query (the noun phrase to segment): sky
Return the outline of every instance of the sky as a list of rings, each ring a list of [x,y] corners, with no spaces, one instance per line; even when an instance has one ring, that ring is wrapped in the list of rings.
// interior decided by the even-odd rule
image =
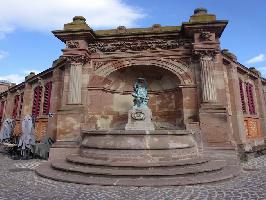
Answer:
[[[0,80],[6,80],[17,83],[22,82],[27,74],[32,71],[38,73],[50,67],[53,61],[61,55],[61,51],[64,47],[63,43],[53,36],[51,31],[62,29],[64,24],[72,21],[72,18],[77,15],[81,15],[85,17],[89,26],[95,30],[115,28],[120,25],[128,27],[150,27],[154,24],[169,25],[180,25],[184,22],[188,21],[195,8],[202,7],[207,8],[209,13],[216,14],[218,20],[229,20],[229,23],[224,32],[221,38],[221,49],[225,48],[236,55],[239,62],[247,67],[256,67],[266,78],[266,38],[264,35],[266,32],[266,0],[7,0],[0,0]]]

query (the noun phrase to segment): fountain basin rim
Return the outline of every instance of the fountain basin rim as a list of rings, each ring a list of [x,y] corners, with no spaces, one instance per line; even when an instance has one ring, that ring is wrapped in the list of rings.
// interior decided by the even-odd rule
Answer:
[[[92,130],[83,130],[81,131],[83,135],[88,135],[86,134],[93,135],[189,135],[193,133],[184,129],[180,130],[156,130],[152,131],[138,130],[96,130],[90,129]]]

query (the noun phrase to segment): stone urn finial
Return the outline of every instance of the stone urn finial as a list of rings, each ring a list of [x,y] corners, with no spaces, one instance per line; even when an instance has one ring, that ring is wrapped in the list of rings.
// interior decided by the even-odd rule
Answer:
[[[86,18],[82,16],[77,16],[73,17],[73,22],[81,22],[85,23],[86,22]]]
[[[209,14],[206,8],[196,8],[194,11],[194,13],[190,18],[189,22],[192,23],[197,22],[195,23],[202,22],[212,22],[216,21],[216,15],[212,14]]]
[[[200,15],[201,14],[207,14],[208,12],[206,8],[197,8],[194,10],[194,14]]]
[[[87,25],[86,20],[86,18],[82,16],[75,16],[74,18],[73,16],[73,21],[64,25],[64,30],[83,30],[81,29],[86,30],[93,30]]]

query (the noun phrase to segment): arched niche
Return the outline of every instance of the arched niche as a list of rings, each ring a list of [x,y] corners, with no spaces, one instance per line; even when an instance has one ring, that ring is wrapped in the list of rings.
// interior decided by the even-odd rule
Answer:
[[[120,69],[125,68],[132,66],[143,66],[144,69],[147,66],[154,66],[165,69],[166,70],[171,72],[175,75],[177,76],[180,81],[180,84],[185,85],[193,85],[194,81],[192,73],[189,67],[180,62],[174,61],[170,59],[156,58],[148,58],[146,59],[132,59],[128,60],[124,59],[112,61],[103,62],[98,65],[99,66],[95,68],[95,75],[97,75],[101,77],[106,77],[113,72]]]
[[[130,65],[126,67],[116,67],[115,71],[114,69],[107,71],[104,66],[101,70],[96,70],[95,75],[91,77],[89,84],[89,91],[88,95],[90,96],[89,111],[89,119],[93,119],[98,129],[123,129],[128,120],[128,110],[132,108],[133,104],[133,99],[131,95],[134,83],[137,78],[142,77],[146,79],[148,84],[149,101],[148,104],[153,114],[153,120],[155,123],[157,129],[168,129],[181,128],[184,126],[183,121],[183,102],[181,86],[185,84],[192,84],[192,80],[188,78],[188,70],[183,70],[182,73],[177,75],[167,68],[156,65],[148,65],[146,62],[145,65]]]

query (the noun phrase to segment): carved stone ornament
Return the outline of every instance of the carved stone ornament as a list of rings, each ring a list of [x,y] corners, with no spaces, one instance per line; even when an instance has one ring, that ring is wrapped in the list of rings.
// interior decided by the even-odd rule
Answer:
[[[200,35],[200,40],[203,41],[212,41],[212,34],[209,32],[202,32]]]
[[[96,70],[107,63],[111,61],[94,61],[92,62],[93,64],[93,69]]]
[[[79,42],[75,41],[67,41],[66,44],[67,48],[73,49],[74,48],[79,48],[80,47]]]
[[[194,51],[194,55],[196,55],[202,57],[208,56],[209,57],[215,58],[215,55],[218,53],[217,50],[213,49],[209,50],[211,49],[199,49],[201,50],[196,50]]]
[[[84,64],[88,62],[89,60],[89,58],[85,55],[78,55],[74,56],[65,56],[65,58],[66,58],[68,62],[73,63],[79,63]]]
[[[175,49],[185,45],[186,41],[184,40],[176,40],[170,39],[172,40],[164,39],[154,39],[152,40],[146,39],[144,40],[130,40],[118,41],[108,40],[110,41],[92,43],[88,45],[88,50],[91,52],[116,52],[116,51],[120,52],[133,51],[154,50],[162,50]]]
[[[168,58],[164,58],[173,62],[181,63],[188,67],[190,66],[191,62],[191,58],[189,57],[190,58],[184,57],[180,57],[176,58],[174,57],[170,57]]]
[[[135,111],[131,113],[131,117],[136,120],[145,120],[145,113],[141,110],[133,110]]]

